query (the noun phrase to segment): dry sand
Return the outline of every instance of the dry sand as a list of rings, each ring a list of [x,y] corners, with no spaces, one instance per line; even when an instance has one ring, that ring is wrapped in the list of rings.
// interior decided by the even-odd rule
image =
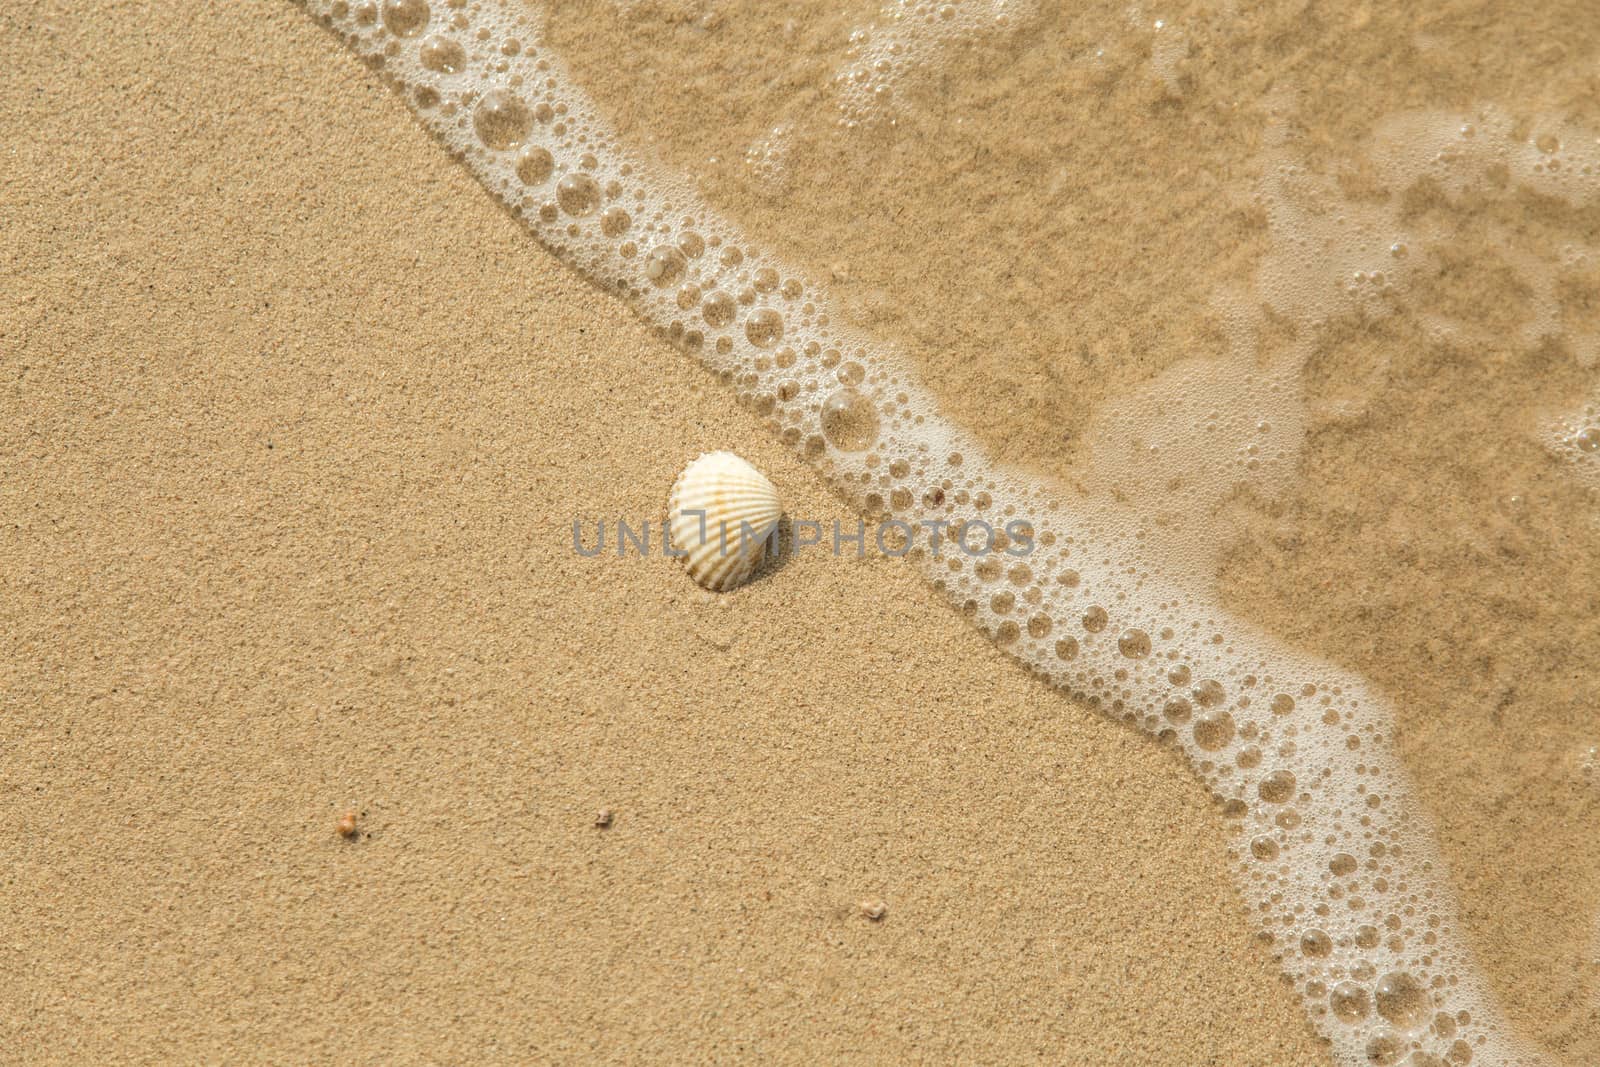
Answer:
[[[0,648],[0,971],[0,1049],[18,1061],[458,1062],[545,1059],[1316,1064],[1325,1056],[1267,952],[1252,939],[1225,869],[1223,820],[1176,757],[1017,672],[904,567],[806,555],[735,595],[709,601],[667,560],[576,559],[568,541],[574,516],[657,518],[674,473],[698,449],[734,448],[772,474],[795,515],[845,517],[840,505],[697,368],[533,245],[331,36],[278,0],[200,5],[34,3],[0,8],[8,58],[0,116],[7,278],[0,300]],[[361,812],[357,841],[334,832],[345,808]],[[858,914],[866,897],[889,905],[881,924]]]

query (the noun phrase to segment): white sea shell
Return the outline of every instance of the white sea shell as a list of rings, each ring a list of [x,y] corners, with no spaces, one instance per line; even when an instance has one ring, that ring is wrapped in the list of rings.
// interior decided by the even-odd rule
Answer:
[[[686,467],[674,484],[668,500],[668,522],[673,549],[687,553],[684,559],[689,575],[702,586],[713,591],[726,591],[745,581],[760,563],[783,509],[775,486],[747,461],[728,451],[704,453]]]

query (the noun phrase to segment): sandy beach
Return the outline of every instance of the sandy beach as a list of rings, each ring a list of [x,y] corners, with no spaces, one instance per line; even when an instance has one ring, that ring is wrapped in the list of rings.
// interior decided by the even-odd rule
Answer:
[[[9,294],[4,300],[3,683],[4,966],[0,1042],[23,1062],[402,1062],[625,1059],[879,1062],[905,1058],[1314,1065],[1316,1037],[1254,943],[1220,863],[1227,846],[1215,806],[1174,756],[1015,671],[996,673],[994,650],[903,566],[808,556],[713,604],[670,561],[574,558],[573,517],[658,515],[677,469],[702,448],[731,447],[769,470],[797,512],[843,519],[844,507],[693,364],[548,256],[421,132],[385,88],[296,7],[266,0],[221,8],[32,5],[0,14],[14,59],[4,108]],[[333,827],[347,807],[361,812],[359,841],[342,841]],[[860,916],[866,898],[888,904],[881,924]]]
[[[907,561],[802,553],[726,595],[698,590],[674,560],[574,553],[573,522],[660,523],[677,472],[703,450],[733,450],[772,477],[791,516],[855,523],[851,506],[697,360],[545,249],[428,134],[380,77],[293,2],[68,4],[51,0],[0,9],[10,62],[0,109],[5,267],[0,299],[0,1018],[0,1059],[22,1063],[897,1062],[1322,1065],[1333,1062],[1232,876],[1239,828],[1177,752],[1013,664]],[[1417,315],[1342,315],[1282,337],[1307,357],[1305,443],[1281,492],[1233,492],[1216,552],[1218,602],[1294,644],[1361,672],[1398,702],[1395,745],[1440,833],[1469,940],[1515,1027],[1559,1062],[1589,1064],[1600,1051],[1594,768],[1600,553],[1594,496],[1531,437],[1496,438],[1594,383],[1593,367],[1553,341],[1496,347],[1526,316],[1487,310],[1470,338],[1442,346]],[[950,341],[934,389],[1002,457],[1059,473],[1082,459],[1097,404],[1196,354],[1222,358],[1227,332],[1217,307],[1178,321],[1211,287],[1246,285],[1270,256],[1268,208],[1190,225],[1161,256],[1117,268],[1093,304],[1085,367],[956,359],[977,333],[1041,296],[1008,277],[953,341],[929,323],[957,283],[947,260],[915,294],[883,265],[916,255],[915,234],[867,232],[865,252],[833,261],[780,207],[839,208],[838,192],[737,184],[722,163],[763,133],[754,103],[681,69],[679,110],[654,95],[618,125],[675,163],[710,156],[704,188],[842,287],[866,324],[904,342]],[[1600,240],[1600,205],[1440,197],[1405,200],[1406,225],[1461,229],[1454,260],[1416,284],[1419,300],[1470,307],[1527,285],[1482,266],[1509,228],[1551,245]],[[1227,183],[1261,180],[1222,157],[1265,142],[1264,125],[1192,122],[1165,90],[1141,87],[1116,106],[1154,109],[1174,155],[1216,151],[1141,241]],[[622,55],[600,101],[661,92],[657,68],[613,48],[623,36],[666,55],[646,22],[677,24],[662,5],[606,13],[575,5],[551,29],[578,69]],[[1572,43],[1542,94],[1522,65],[1499,72],[1488,87],[1580,120],[1594,118]],[[1592,328],[1600,278],[1586,259],[1553,282],[1575,336]],[[817,12],[805,41],[835,48],[851,19]],[[1113,239],[1037,285],[1081,285]],[[1311,157],[1379,114],[1328,118]],[[1005,426],[981,382],[1003,382],[1021,412]],[[674,117],[715,106],[732,116],[714,135]],[[976,258],[985,278],[1018,249],[1002,242]],[[822,95],[791,115],[803,150]],[[1102,375],[1091,366],[1122,345],[1140,354]],[[797,46],[794,79],[830,77]],[[1452,5],[1442,35],[1479,25]],[[1159,328],[1130,318],[1151,305],[1168,314]]]

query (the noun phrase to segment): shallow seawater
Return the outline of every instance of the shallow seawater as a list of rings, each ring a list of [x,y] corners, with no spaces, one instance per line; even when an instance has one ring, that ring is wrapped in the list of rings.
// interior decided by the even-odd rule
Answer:
[[[950,574],[951,598],[1014,655],[1107,712],[1188,747],[1193,764],[1238,816],[1246,899],[1339,1054],[1387,1064],[1425,1053],[1492,1063],[1467,1011],[1439,1011],[1466,976],[1446,945],[1460,935],[1515,1035],[1565,1063],[1600,1063],[1600,672],[1600,28],[1588,4],[1261,5],[726,3],[593,0],[523,11],[540,40],[510,36],[494,4],[390,2],[320,5],[368,57],[396,58],[411,103],[502,198],[602,284],[638,298],[671,339],[726,362],[725,379],[868,511],[966,516],[1006,500],[1081,521],[1032,567]],[[942,417],[1016,477],[909,441]],[[687,185],[633,200],[636,166],[607,161],[620,147],[655,160]],[[562,112],[566,72],[592,99],[606,126]],[[879,370],[874,339],[902,353],[911,373]],[[543,85],[518,72],[540,47],[550,56]],[[717,217],[762,246],[721,245]],[[802,346],[807,330],[861,345]],[[1268,636],[1224,637],[1229,617]],[[1412,841],[1413,805],[1436,841]],[[1431,847],[1451,873],[1435,893]],[[1391,749],[1411,791],[1389,772]]]
[[[1592,161],[1600,141],[1600,27],[1584,4],[1252,5],[990,5],[957,33],[930,31],[912,5],[596,3],[561,4],[548,22],[551,42],[630,136],[697,176],[703,195],[836,284],[860,324],[900,339],[947,411],[1005,458],[1080,485],[1107,482],[1129,496],[1190,471],[1151,455],[1105,479],[1096,416],[1195,359],[1214,361],[1193,385],[1204,394],[1231,362],[1296,364],[1301,394],[1261,415],[1300,422],[1303,438],[1275,471],[1228,478],[1197,499],[1162,486],[1181,507],[1209,515],[1218,551],[1207,563],[1222,603],[1280,636],[1369,677],[1396,700],[1398,749],[1436,821],[1478,955],[1518,1028],[1575,1064],[1600,1061],[1600,779],[1600,498],[1545,440],[1548,420],[1570,411],[1573,436],[1586,430],[1583,401],[1600,379],[1600,168],[1562,194],[1534,186],[1502,154],[1531,145],[1558,174],[1564,152]],[[1440,163],[1437,140],[1502,142],[1486,154]],[[1235,390],[1180,414],[1179,434],[1241,397]],[[1130,417],[1150,433],[1171,413],[1146,406]]]

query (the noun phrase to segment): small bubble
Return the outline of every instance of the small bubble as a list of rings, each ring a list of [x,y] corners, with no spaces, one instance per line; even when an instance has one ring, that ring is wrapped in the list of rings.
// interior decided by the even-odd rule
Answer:
[[[1379,981],[1374,992],[1374,1003],[1378,1014],[1398,1030],[1409,1032],[1417,1030],[1427,1023],[1429,1012],[1429,998],[1423,986],[1408,973],[1403,971],[1385,974]]]
[[[824,435],[836,447],[846,452],[863,451],[877,439],[879,422],[877,412],[870,399],[852,388],[844,387],[833,392],[824,402],[821,413],[821,422]]]
[[[503,89],[496,89],[484,95],[474,111],[474,129],[480,141],[487,147],[498,150],[509,149],[521,143],[532,127],[532,115],[525,103],[513,93]]]
[[[1391,1032],[1383,1032],[1371,1037],[1364,1048],[1367,1062],[1378,1067],[1391,1067],[1399,1062],[1407,1047],[1405,1042],[1397,1035]]]
[[[1313,929],[1305,932],[1301,939],[1301,951],[1306,957],[1319,958],[1327,957],[1332,951],[1332,941],[1327,933],[1319,929]]]
[[[1142,659],[1148,656],[1151,650],[1151,641],[1147,633],[1139,629],[1129,629],[1120,636],[1118,642],[1118,648],[1122,655],[1131,659]]]
[[[1217,751],[1227,746],[1232,740],[1235,734],[1235,724],[1230,714],[1225,711],[1207,713],[1196,719],[1193,728],[1193,736],[1198,746],[1208,751]]]
[[[652,249],[646,258],[644,268],[646,277],[658,288],[666,288],[676,284],[686,271],[686,264],[684,256],[678,249],[668,245],[661,245]]]
[[[425,0],[384,0],[382,12],[385,27],[392,33],[403,38],[415,36],[426,27],[430,19],[431,12]]]
[[[463,48],[458,42],[446,37],[436,35],[430,37],[421,44],[419,51],[419,58],[423,67],[434,72],[452,74],[460,72],[466,66],[466,54]]]
[[[1282,804],[1293,798],[1296,781],[1295,777],[1290,771],[1281,770],[1270,773],[1259,782],[1258,791],[1261,798],[1269,803]]]
[[[599,205],[601,198],[601,190],[595,179],[586,174],[573,173],[565,175],[556,185],[556,198],[561,209],[569,215],[576,217],[583,217],[592,213]]]
[[[692,231],[684,231],[677,240],[677,246],[684,256],[691,259],[697,258],[705,252],[705,241],[700,235]]]
[[[716,329],[724,328],[733,322],[737,312],[737,305],[731,294],[718,290],[706,296],[702,306],[702,315],[708,325]]]
[[[523,148],[518,155],[515,171],[519,180],[526,185],[536,185],[541,184],[548,179],[553,170],[553,159],[550,152],[543,147],[530,145]]]
[[[631,226],[631,217],[628,212],[620,207],[613,206],[605,211],[601,219],[601,232],[608,237],[615,238],[621,236],[627,232]]]
[[[780,313],[770,308],[759,308],[752,312],[746,321],[745,332],[749,342],[759,348],[769,348],[783,337],[783,320]]]
[[[1335,1017],[1344,1023],[1353,1024],[1365,1018],[1369,1010],[1369,998],[1366,988],[1352,981],[1343,981],[1334,986],[1330,995],[1330,1005]]]

